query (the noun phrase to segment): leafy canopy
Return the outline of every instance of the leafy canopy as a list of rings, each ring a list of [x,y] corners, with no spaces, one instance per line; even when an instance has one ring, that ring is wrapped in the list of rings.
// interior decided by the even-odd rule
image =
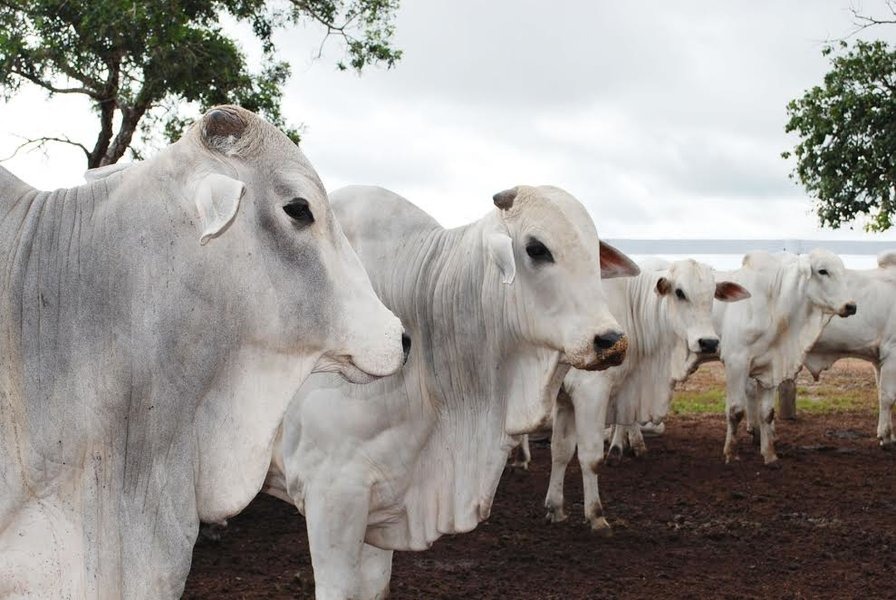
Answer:
[[[51,94],[80,94],[89,98],[98,119],[100,131],[92,148],[66,138],[39,138],[32,143],[65,142],[82,148],[90,168],[115,163],[131,145],[136,131],[145,141],[162,132],[169,140],[178,138],[188,120],[179,108],[192,103],[201,108],[229,102],[260,113],[298,140],[298,130],[286,126],[281,111],[282,89],[290,74],[289,63],[278,59],[273,33],[298,21],[309,21],[324,27],[326,37],[336,36],[344,44],[344,58],[336,66],[357,71],[379,62],[391,68],[402,54],[391,46],[393,19],[399,0],[283,0],[279,2],[249,0],[0,0],[0,91],[8,101],[25,83],[39,86]],[[252,72],[238,43],[223,31],[220,19],[224,15],[250,25],[264,52],[260,71]]]
[[[835,228],[861,216],[867,217],[866,230],[883,231],[893,226],[896,185],[896,51],[882,41],[856,41],[851,47],[845,42],[824,48],[823,55],[831,57],[831,69],[824,78],[823,85],[814,87],[787,105],[788,121],[784,130],[799,134],[800,141],[793,150],[782,154],[785,158],[796,157],[796,166],[791,176],[797,178],[809,193],[816,197],[816,211],[822,225]]]

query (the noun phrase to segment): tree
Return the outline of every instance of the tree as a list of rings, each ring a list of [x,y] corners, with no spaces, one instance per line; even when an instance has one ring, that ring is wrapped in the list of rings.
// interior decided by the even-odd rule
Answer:
[[[856,41],[851,46],[842,40],[837,45],[824,47],[823,54],[831,57],[831,70],[825,75],[823,85],[814,87],[787,105],[788,120],[784,130],[799,134],[800,140],[791,152],[783,152],[784,158],[795,157],[796,165],[791,177],[797,177],[807,191],[816,197],[816,209],[821,225],[835,228],[861,216],[867,217],[866,230],[883,231],[892,227],[896,205],[896,51],[882,41]]]
[[[99,120],[99,133],[92,147],[65,137],[37,138],[22,145],[63,142],[82,148],[90,168],[116,163],[128,149],[140,156],[132,144],[136,132],[144,141],[162,132],[169,140],[178,138],[188,120],[179,108],[189,102],[201,108],[224,103],[239,104],[264,116],[298,140],[298,130],[286,127],[281,112],[282,87],[291,73],[288,62],[277,60],[273,35],[277,30],[304,20],[317,23],[325,29],[324,40],[334,36],[343,42],[345,57],[337,67],[359,71],[370,64],[383,63],[390,68],[401,56],[401,51],[392,47],[393,19],[399,0],[282,0],[279,4],[260,0],[0,0],[0,90],[7,101],[25,84],[34,84],[52,95],[73,94],[87,96]],[[253,74],[237,42],[224,32],[219,19],[226,14],[239,22],[248,23],[264,51],[261,69]]]

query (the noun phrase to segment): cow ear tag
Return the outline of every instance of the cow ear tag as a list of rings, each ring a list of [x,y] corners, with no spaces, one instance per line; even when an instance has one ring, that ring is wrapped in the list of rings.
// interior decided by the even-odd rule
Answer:
[[[502,283],[507,284],[511,284],[514,280],[516,271],[516,267],[513,253],[512,240],[508,235],[501,233],[494,233],[488,236],[487,242],[490,255],[499,268],[502,274]]]
[[[198,184],[194,198],[199,215],[202,229],[200,244],[205,245],[210,239],[220,236],[228,227],[236,215],[241,197],[245,188],[242,182],[224,175],[213,173],[204,177]]]

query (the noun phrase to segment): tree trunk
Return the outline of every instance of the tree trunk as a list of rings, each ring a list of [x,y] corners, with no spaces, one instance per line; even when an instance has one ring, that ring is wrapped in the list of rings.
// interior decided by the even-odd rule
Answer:
[[[781,419],[796,420],[796,384],[795,380],[786,380],[778,386],[778,413]]]
[[[122,115],[122,121],[117,134],[100,160],[100,166],[104,166],[116,163],[124,154],[130,145],[132,139],[140,120],[143,116],[148,108],[148,103],[131,107],[121,107]]]
[[[99,103],[101,129],[98,135],[96,143],[88,158],[88,169],[96,168],[104,164],[102,161],[109,147],[113,132],[113,119],[117,104],[114,97],[105,100]]]

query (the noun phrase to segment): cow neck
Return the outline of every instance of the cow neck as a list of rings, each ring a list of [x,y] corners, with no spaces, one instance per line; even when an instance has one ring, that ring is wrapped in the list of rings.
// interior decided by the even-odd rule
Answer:
[[[630,340],[626,354],[637,360],[652,356],[665,349],[663,341],[668,339],[672,332],[668,316],[666,303],[669,299],[660,296],[655,292],[657,281],[668,272],[649,272],[633,277],[607,281],[605,285],[619,288],[623,291],[621,295],[614,294],[618,302],[624,304],[618,310],[611,307],[611,311],[618,321]]]
[[[557,377],[556,353],[540,352],[522,342],[505,316],[512,286],[505,285],[484,244],[484,237],[494,225],[493,216],[452,230],[433,230],[409,240],[392,271],[393,290],[401,290],[401,297],[383,298],[408,327],[423,359],[415,362],[423,389],[411,397],[420,422],[433,425],[419,453],[403,501],[403,518],[389,527],[379,527],[368,532],[368,541],[388,548],[424,549],[442,534],[469,531],[487,517],[512,441],[506,430],[508,415],[519,404],[545,404],[549,384],[558,389],[563,376]],[[553,361],[547,369],[538,365],[546,360]]]
[[[775,387],[784,380],[795,377],[813,343],[819,336],[830,315],[825,315],[805,298],[807,281],[799,271],[799,265],[795,262],[777,266],[772,278],[762,282],[768,306],[773,307],[771,328],[773,333],[769,346],[777,349],[776,355],[783,357],[783,361],[773,361],[773,372],[757,378],[766,387]],[[795,297],[801,300],[794,302]]]

